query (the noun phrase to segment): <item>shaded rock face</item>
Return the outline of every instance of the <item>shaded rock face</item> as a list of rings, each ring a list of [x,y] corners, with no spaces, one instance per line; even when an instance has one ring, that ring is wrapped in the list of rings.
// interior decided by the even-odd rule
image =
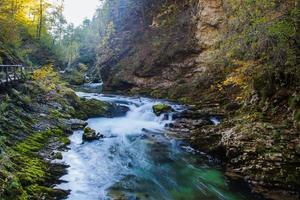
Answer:
[[[198,28],[202,30],[204,26],[198,23],[200,16],[198,13],[200,8],[200,2],[196,1],[168,1],[164,3],[153,0],[151,1],[145,1],[142,7],[129,9],[125,12],[120,12],[119,18],[113,21],[116,29],[112,37],[113,39],[105,46],[99,50],[100,57],[98,61],[98,66],[101,70],[105,90],[116,90],[136,92],[145,92],[149,93],[149,90],[154,92],[159,89],[171,89],[170,93],[172,93],[172,87],[179,85],[185,86],[191,84],[191,78],[195,79],[199,74],[206,70],[203,64],[199,69],[199,54],[203,54],[203,58],[208,59],[205,53],[210,47],[217,42],[216,33],[206,33],[204,36],[201,32],[197,33]],[[217,26],[220,20],[214,16],[212,20],[207,15],[204,7],[204,18],[208,18],[210,26]],[[200,45],[199,39],[208,41]],[[212,8],[216,5],[211,5]],[[202,64],[204,59],[201,59]],[[131,1],[124,1],[125,3]]]
[[[300,158],[296,150],[299,143],[299,134],[296,130],[292,130],[282,127],[277,127],[269,123],[254,122],[246,124],[239,122],[240,119],[232,119],[223,124],[216,126],[207,126],[195,128],[192,132],[192,136],[189,139],[192,145],[198,149],[218,157],[226,163],[227,171],[244,176],[245,180],[253,187],[253,191],[260,193],[268,199],[282,199],[283,197],[287,199],[299,199],[299,192],[298,190],[300,182],[298,178],[300,174],[300,170],[297,166],[300,162]],[[230,126],[230,123],[236,123],[234,127]]]
[[[126,116],[127,112],[130,111],[130,108],[126,106],[122,105],[121,105],[116,104],[112,105],[110,109],[108,111],[109,115],[107,116],[112,117],[121,117]]]
[[[86,126],[87,126],[88,123],[85,121],[78,119],[68,119],[70,120],[65,120],[65,124],[71,128],[73,130],[78,130],[84,128]]]
[[[101,43],[97,49],[98,57],[95,68],[91,71],[100,73],[104,83],[104,90],[113,91],[119,91],[135,94],[139,93],[153,96],[193,102],[203,99],[203,93],[208,93],[229,78],[234,77],[241,81],[248,78],[241,79],[237,76],[243,69],[237,70],[237,68],[254,64],[260,66],[252,60],[258,60],[264,52],[259,52],[260,49],[267,49],[267,42],[259,45],[254,37],[247,44],[249,33],[255,32],[255,28],[260,29],[261,35],[266,35],[264,28],[258,27],[248,28],[253,25],[253,21],[271,21],[277,15],[279,19],[288,14],[283,11],[292,9],[295,1],[272,1],[268,2],[254,1],[245,2],[236,0],[168,0],[164,1],[154,0],[142,0],[137,2],[132,0],[115,0],[115,4],[109,10],[108,21],[111,28],[107,41]],[[231,94],[224,92],[223,96],[235,96],[231,93],[239,93],[242,88],[238,84],[236,88],[230,88]],[[252,17],[251,9],[257,9],[262,12],[258,18]],[[262,48],[249,50],[252,56],[245,55],[247,50],[257,45]],[[245,35],[244,39],[239,37],[236,42],[237,35]],[[251,77],[251,72],[245,75]],[[256,69],[250,67],[249,71]],[[261,26],[267,27],[265,23]],[[268,14],[260,10],[265,10]]]
[[[298,199],[300,182],[298,178],[300,174],[300,168],[298,167],[300,162],[299,145],[299,131],[293,129],[289,129],[283,125],[277,126],[271,123],[259,122],[246,122],[238,117],[233,117],[219,124],[215,126],[210,119],[215,116],[222,118],[222,113],[216,114],[214,110],[204,109],[190,109],[182,112],[174,114],[174,122],[166,125],[167,130],[183,138],[186,138],[194,148],[214,156],[223,162],[229,176],[242,176],[252,187],[253,191],[261,194],[268,199]]]
[[[247,174],[246,180],[254,186],[255,191],[264,193],[272,199],[281,199],[281,196],[278,191],[280,189],[288,191],[299,191],[300,182],[298,178],[300,175],[299,165],[300,161],[300,156],[296,154],[296,148],[300,141],[292,138],[299,138],[299,133],[295,130],[289,130],[284,127],[280,127],[267,123],[256,122],[237,126],[233,128],[223,130],[219,132],[222,136],[219,145],[223,146],[225,151],[224,152],[232,170],[236,173],[241,174]],[[286,199],[295,199],[299,198],[299,193],[290,192],[295,196],[293,198],[287,194]]]

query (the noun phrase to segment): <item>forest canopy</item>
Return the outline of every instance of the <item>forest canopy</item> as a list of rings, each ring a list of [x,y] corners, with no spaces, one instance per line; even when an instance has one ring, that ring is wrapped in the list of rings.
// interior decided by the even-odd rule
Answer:
[[[60,46],[60,41],[62,40],[65,28],[67,23],[63,15],[63,1],[58,1],[54,3],[47,0],[1,0],[0,5],[0,63],[10,64],[11,62],[18,63],[25,63],[39,65],[51,62],[63,61],[63,60],[59,53],[64,52],[59,50]]]

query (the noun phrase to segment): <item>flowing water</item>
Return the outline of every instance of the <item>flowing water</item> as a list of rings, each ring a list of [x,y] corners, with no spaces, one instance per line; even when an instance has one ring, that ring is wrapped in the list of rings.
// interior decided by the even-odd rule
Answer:
[[[94,98],[127,106],[131,109],[125,116],[113,118],[94,118],[88,120],[89,126],[99,132],[106,136],[103,139],[88,143],[82,143],[82,131],[77,131],[70,137],[71,141],[70,150],[63,153],[63,161],[70,166],[68,169],[68,174],[61,178],[65,181],[56,187],[72,191],[68,199],[73,200],[101,200],[120,199],[133,200],[137,199],[146,200],[203,200],[226,199],[250,199],[246,192],[241,192],[243,187],[239,185],[237,186],[228,181],[221,170],[212,158],[202,153],[195,151],[187,145],[181,139],[170,136],[164,128],[165,124],[171,122],[171,117],[167,119],[155,116],[152,111],[152,106],[160,101],[144,98],[135,98],[119,96],[107,96],[99,94],[79,93],[77,95],[87,98]],[[179,105],[171,105],[177,110],[184,109]]]

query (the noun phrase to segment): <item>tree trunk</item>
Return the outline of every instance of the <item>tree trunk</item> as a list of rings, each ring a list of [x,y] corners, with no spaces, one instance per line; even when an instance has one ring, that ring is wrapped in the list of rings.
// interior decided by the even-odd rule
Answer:
[[[40,0],[39,16],[39,21],[37,31],[37,38],[40,39],[42,34],[43,18],[43,0]]]
[[[295,22],[295,32],[296,36],[295,34],[296,46],[296,58],[297,60],[296,61],[298,66],[300,63],[300,0],[295,0],[295,7],[296,11]]]

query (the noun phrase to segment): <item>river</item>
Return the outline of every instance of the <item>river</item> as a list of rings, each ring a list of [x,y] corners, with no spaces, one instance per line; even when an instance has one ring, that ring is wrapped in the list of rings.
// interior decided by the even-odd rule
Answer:
[[[82,138],[83,131],[77,131],[70,137],[71,143],[70,150],[63,152],[63,162],[70,166],[66,175],[61,178],[64,182],[56,187],[62,189],[71,190],[69,200],[108,200],[112,199],[145,200],[193,200],[238,199],[247,200],[251,198],[243,186],[228,180],[215,160],[206,154],[196,151],[187,145],[182,139],[173,136],[164,128],[166,123],[172,122],[171,116],[167,119],[163,117],[158,117],[153,114],[152,106],[163,101],[145,98],[138,98],[113,95],[107,95],[79,92],[79,96],[87,98],[94,98],[108,102],[112,102],[130,107],[130,109],[125,116],[112,118],[93,118],[88,120],[88,126],[103,134],[105,138],[97,141],[83,143]],[[185,108],[179,105],[172,104],[173,108],[178,111]]]

